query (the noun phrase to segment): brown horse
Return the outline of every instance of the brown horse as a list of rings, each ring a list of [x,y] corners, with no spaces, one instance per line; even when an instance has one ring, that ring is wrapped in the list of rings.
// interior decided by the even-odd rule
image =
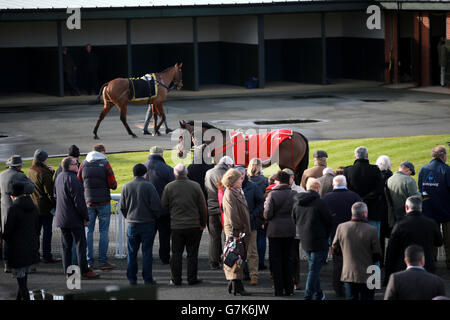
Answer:
[[[148,134],[147,127],[152,114],[154,118],[154,124],[153,135],[160,135],[159,129],[164,121],[167,133],[171,131],[167,126],[166,117],[164,112],[163,105],[169,91],[174,87],[178,90],[182,88],[182,63],[178,64],[159,73],[155,73],[158,88],[156,97],[133,102],[140,104],[148,104],[149,106],[144,127],[144,134]],[[101,87],[99,96],[97,97],[96,104],[101,101],[100,97],[103,96],[104,106],[100,114],[95,127],[93,131],[94,135],[94,139],[99,139],[97,132],[101,122],[115,104],[120,112],[120,119],[128,133],[134,138],[138,138],[128,126],[127,119],[127,107],[128,103],[132,97],[129,88],[129,79],[125,78],[117,78],[106,83]],[[157,124],[157,115],[161,115],[161,121]]]
[[[299,185],[304,170],[308,168],[309,154],[309,147],[308,140],[300,133],[292,131],[292,136],[280,143],[276,151],[271,156],[270,160],[263,162],[263,167],[267,167],[276,162],[281,169],[288,168],[292,170],[295,174],[295,182]],[[191,147],[195,145],[201,144],[203,148],[208,147],[215,162],[218,163],[221,157],[225,155],[224,150],[229,148],[233,143],[230,139],[229,134],[225,131],[205,122],[202,122],[202,128],[201,137],[202,141],[197,141],[197,137],[194,133],[194,121],[180,121],[180,128],[188,131],[191,137]],[[179,141],[178,154],[181,158],[184,154],[183,147],[183,137],[181,136]],[[210,140],[204,140],[205,132],[210,129],[217,130],[209,133],[206,138]],[[223,136],[216,139],[214,132]],[[226,151],[227,155],[234,153]]]

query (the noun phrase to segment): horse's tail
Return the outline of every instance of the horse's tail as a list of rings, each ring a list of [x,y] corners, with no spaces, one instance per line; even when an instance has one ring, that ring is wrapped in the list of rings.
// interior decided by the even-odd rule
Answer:
[[[295,183],[298,185],[300,185],[301,179],[304,171],[308,168],[309,160],[309,144],[307,138],[303,135],[301,133],[297,132],[305,141],[306,145],[306,148],[305,153],[302,159],[299,164],[295,170]]]
[[[102,99],[102,95],[104,87],[107,86],[108,82],[106,83],[104,83],[100,89],[100,91],[96,99],[88,103],[91,105],[93,105],[101,103]]]

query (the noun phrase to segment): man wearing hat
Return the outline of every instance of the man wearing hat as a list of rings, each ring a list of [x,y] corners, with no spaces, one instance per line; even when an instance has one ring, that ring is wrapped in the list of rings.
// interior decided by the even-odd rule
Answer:
[[[160,203],[160,198],[153,184],[146,180],[147,168],[142,164],[136,164],[133,168],[134,179],[124,185],[121,194],[120,208],[122,213],[127,220],[128,224],[127,236],[128,256],[127,277],[131,285],[137,285],[137,273],[138,271],[137,258],[139,248],[142,242],[142,274],[145,284],[151,284],[155,283],[152,274],[152,260],[153,244],[156,231],[155,226],[156,222],[160,215],[161,210]]]
[[[288,168],[286,168],[281,171],[288,173],[290,176],[289,184],[292,190],[296,191],[298,193],[302,192],[306,192],[306,190],[300,186],[295,184],[295,176],[294,172],[290,169]]]
[[[35,183],[35,188],[31,197],[38,210],[39,216],[39,230],[43,229],[42,251],[43,261],[46,263],[53,263],[58,262],[62,259],[56,259],[52,256],[51,251],[52,230],[53,218],[52,211],[55,209],[56,203],[54,196],[54,188],[53,175],[54,171],[52,167],[48,165],[48,154],[43,150],[37,149],[34,154],[33,162],[28,172],[28,177]]]
[[[16,183],[20,183],[24,184],[24,194],[32,194],[34,190],[34,183],[21,171],[23,164],[22,159],[20,155],[13,155],[7,160],[6,165],[8,169],[0,173],[0,190],[1,198],[0,202],[1,220],[0,227],[1,225],[0,233],[3,231],[6,220],[8,209],[12,206],[12,201],[9,195],[10,191],[12,185]],[[7,264],[6,252],[7,250],[7,246],[3,241],[3,252],[2,252],[5,265],[5,272],[9,271]]]
[[[408,197],[416,195],[420,197],[415,180],[411,176],[415,175],[415,169],[413,164],[408,161],[403,161],[400,165],[399,170],[392,175],[387,181],[387,185],[389,193],[387,196],[388,210],[388,219],[389,227],[392,228],[395,224],[397,222],[404,218],[405,214],[405,202]]]
[[[162,198],[163,191],[166,185],[175,179],[173,171],[173,168],[166,164],[163,155],[164,149],[159,146],[154,146],[150,148],[150,153],[147,160],[144,164],[147,169],[147,174],[146,179],[154,185],[160,198]],[[171,235],[170,216],[168,210],[162,208],[161,215],[156,221],[156,230],[159,234],[159,241],[160,245],[159,250],[159,256],[161,263],[167,265],[170,261],[170,239]]]
[[[322,176],[323,175],[323,171],[327,166],[327,160],[328,156],[326,152],[323,150],[318,150],[313,153],[314,162],[314,166],[304,171],[302,176],[301,183],[301,187],[306,190],[306,184],[308,179],[312,177],[313,178],[318,178]]]

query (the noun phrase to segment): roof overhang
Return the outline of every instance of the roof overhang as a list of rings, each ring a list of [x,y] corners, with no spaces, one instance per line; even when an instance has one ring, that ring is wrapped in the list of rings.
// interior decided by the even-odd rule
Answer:
[[[386,10],[395,10],[416,11],[450,11],[450,2],[448,1],[393,1],[385,0],[387,1],[380,0],[382,1],[378,1],[381,7]]]

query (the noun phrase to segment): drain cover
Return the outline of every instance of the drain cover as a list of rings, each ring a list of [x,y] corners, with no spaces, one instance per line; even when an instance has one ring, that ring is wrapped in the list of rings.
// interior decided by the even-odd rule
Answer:
[[[267,125],[284,124],[288,124],[307,123],[312,123],[321,122],[320,120],[308,119],[289,119],[287,120],[266,120],[254,121],[254,124],[259,125]]]

